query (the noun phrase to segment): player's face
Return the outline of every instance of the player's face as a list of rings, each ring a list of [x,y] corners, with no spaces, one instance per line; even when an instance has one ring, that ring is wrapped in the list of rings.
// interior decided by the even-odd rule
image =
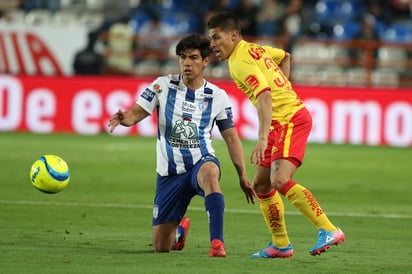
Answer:
[[[220,60],[225,60],[229,58],[235,46],[235,43],[236,35],[234,31],[224,31],[219,28],[211,28],[213,29],[209,29],[209,32],[210,44],[215,53],[217,58]]]
[[[209,59],[207,58],[203,59],[202,57],[199,49],[188,49],[179,56],[179,61],[180,71],[183,76],[183,79],[190,81],[197,80],[195,79],[200,78],[203,80],[203,76],[202,73],[204,69],[207,65]]]

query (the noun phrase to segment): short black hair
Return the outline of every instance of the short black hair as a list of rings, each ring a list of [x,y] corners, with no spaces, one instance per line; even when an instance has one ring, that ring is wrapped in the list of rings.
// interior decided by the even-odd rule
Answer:
[[[218,12],[209,18],[207,25],[208,29],[217,28],[219,28],[225,31],[237,30],[241,34],[241,30],[239,22],[236,16],[232,13],[228,11],[221,11],[223,12]]]
[[[179,56],[183,54],[186,50],[191,49],[198,49],[203,59],[210,56],[210,55],[212,51],[210,47],[210,43],[209,39],[203,37],[197,34],[192,34],[181,39],[176,46],[176,55]]]

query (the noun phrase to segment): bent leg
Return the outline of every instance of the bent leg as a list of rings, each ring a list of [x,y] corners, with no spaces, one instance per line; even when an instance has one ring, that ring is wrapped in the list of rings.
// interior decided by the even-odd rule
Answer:
[[[207,161],[200,168],[197,175],[197,181],[199,186],[203,191],[205,195],[205,208],[207,213],[210,233],[211,248],[209,256],[216,257],[226,257],[226,252],[224,246],[224,238],[223,234],[224,220],[224,197],[221,191],[220,184],[219,185],[220,170],[216,163],[212,161]]]
[[[272,162],[271,173],[271,184],[284,196],[290,201],[292,205],[296,208],[313,224],[319,229],[322,228],[328,231],[337,231],[337,229],[330,221],[319,204],[315,197],[310,190],[292,180],[293,175],[296,171],[296,167],[293,163],[286,159],[279,159]]]
[[[210,240],[217,239],[223,241],[223,237],[224,207],[224,197],[221,191],[220,185],[219,183],[220,171],[217,165],[213,161],[208,161],[203,164],[200,168],[197,175],[197,180],[200,187],[205,193],[205,208],[208,216],[208,220],[210,233]]]
[[[153,226],[152,231],[152,240],[154,252],[169,252],[175,240],[176,236],[176,231],[178,226],[178,222],[176,221],[172,221],[170,222],[169,222]]]

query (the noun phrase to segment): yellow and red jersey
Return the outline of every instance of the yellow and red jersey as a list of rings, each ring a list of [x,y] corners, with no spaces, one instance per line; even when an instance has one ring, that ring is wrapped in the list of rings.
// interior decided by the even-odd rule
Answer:
[[[242,40],[238,44],[232,53],[228,61],[230,73],[238,88],[242,90],[249,98],[252,104],[256,106],[258,96],[263,92],[269,90],[272,96],[272,120],[283,124],[288,122],[296,112],[305,106],[294,90],[290,82],[281,70],[279,66],[286,56],[286,51],[268,46],[262,46]]]

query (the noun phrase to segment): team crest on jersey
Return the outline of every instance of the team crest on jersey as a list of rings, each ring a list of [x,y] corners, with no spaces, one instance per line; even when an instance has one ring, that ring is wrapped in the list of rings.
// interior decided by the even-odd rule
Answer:
[[[257,77],[255,76],[257,75],[248,75],[245,80],[245,83],[249,89],[253,92],[254,92],[259,85],[259,81]]]
[[[162,91],[161,86],[158,84],[154,84],[153,86],[153,90],[155,93],[160,94]]]
[[[157,204],[155,204],[153,208],[153,212],[152,212],[154,220],[155,219],[157,219],[159,211],[159,208]]]
[[[169,140],[172,147],[181,148],[199,148],[200,144],[197,125],[193,122],[191,118],[187,116],[180,120],[180,119],[175,122],[172,129],[171,136]]]
[[[200,102],[198,106],[201,111],[205,111],[208,107],[208,103],[209,104],[207,101],[203,101],[201,102]]]

